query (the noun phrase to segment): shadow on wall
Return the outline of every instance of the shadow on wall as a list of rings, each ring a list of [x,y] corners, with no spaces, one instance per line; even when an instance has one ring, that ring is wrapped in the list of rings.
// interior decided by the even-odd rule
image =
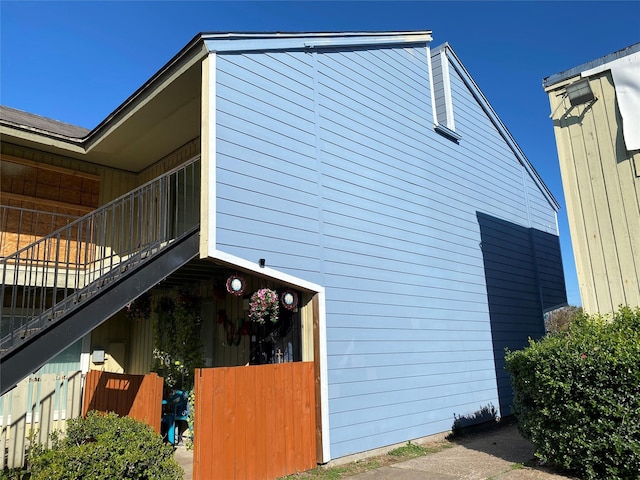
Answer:
[[[566,305],[566,292],[560,250],[559,237],[536,229],[524,227],[477,211],[480,232],[485,276],[499,401],[499,414],[503,417],[511,414],[513,395],[508,374],[504,368],[505,349],[515,350],[527,347],[529,338],[541,338],[545,333],[543,313],[558,306]]]
[[[450,438],[455,438],[462,435],[467,428],[479,425],[491,426],[497,424],[499,418],[497,410],[492,403],[489,403],[472,414],[460,415],[454,414],[454,421],[452,425],[452,432]]]

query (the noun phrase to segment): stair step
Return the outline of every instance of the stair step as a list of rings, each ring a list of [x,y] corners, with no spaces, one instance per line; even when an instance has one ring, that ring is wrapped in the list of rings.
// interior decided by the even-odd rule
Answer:
[[[64,315],[65,311],[64,309],[59,309],[55,311],[54,310],[53,314],[48,316],[48,320],[51,321],[55,319]]]
[[[33,334],[38,332],[41,329],[39,328],[29,328],[21,332],[20,337],[22,339],[23,339]]]

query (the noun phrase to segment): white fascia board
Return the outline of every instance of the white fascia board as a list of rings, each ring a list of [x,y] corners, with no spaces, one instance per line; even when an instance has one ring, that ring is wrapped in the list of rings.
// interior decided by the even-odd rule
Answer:
[[[258,263],[217,250],[212,250],[209,254],[210,258],[259,276],[266,276],[297,288],[316,293],[318,297],[318,303],[319,329],[318,336],[320,359],[319,357],[320,379],[321,417],[321,424],[323,444],[323,463],[330,461],[330,445],[328,379],[327,345],[326,324],[326,302],[325,287],[268,267],[260,267]]]
[[[322,457],[323,462],[326,463],[331,460],[330,445],[329,404],[328,377],[328,360],[327,345],[326,322],[326,299],[324,287],[320,287],[317,291],[318,299],[318,308],[319,324],[318,333],[319,351],[320,387],[321,409]]]
[[[450,64],[456,69],[467,86],[505,141],[541,191],[553,208],[558,211],[560,206],[557,201],[517,143],[507,128],[498,116],[478,86],[451,47],[447,46]]]
[[[9,122],[0,121],[0,136],[6,141],[11,138],[18,139],[38,144],[45,145],[80,154],[85,154],[86,150],[82,145],[82,139],[77,139],[27,126],[16,125]]]
[[[449,48],[450,49],[449,43],[445,41],[445,43],[432,47],[430,52],[432,56],[439,54]]]
[[[427,43],[432,40],[431,31],[418,31],[416,32],[387,32],[355,33],[298,34],[246,35],[229,35],[225,36],[215,35],[209,36],[204,33],[202,37],[207,48],[211,52],[224,52],[270,50],[282,50],[316,48],[360,46],[389,45],[416,43]]]
[[[216,237],[217,227],[216,222],[217,214],[217,174],[216,113],[217,109],[216,104],[217,97],[216,90],[217,54],[211,53],[202,60],[201,93],[201,132],[200,136],[201,148],[201,186],[200,207],[201,216],[200,223],[201,227],[200,244],[200,258],[206,258],[210,251],[214,252],[216,248]]]
[[[445,127],[451,131],[455,131],[455,121],[453,111],[453,106],[450,77],[448,56],[447,55],[446,50],[440,51],[441,61],[442,77],[444,88],[445,109],[446,115],[446,123]]]
[[[428,43],[426,47],[427,63],[428,75],[429,81],[432,112],[433,123],[434,127],[438,127],[437,111],[435,99],[435,89],[433,79],[433,72],[432,57],[433,51]]]
[[[304,280],[298,277],[271,268],[267,266],[263,267],[259,266],[258,262],[249,260],[218,250],[211,250],[208,256],[210,259],[219,261],[230,266],[236,267],[245,271],[256,274],[258,276],[265,276],[287,284],[307,291],[314,292],[324,291],[324,287],[318,284]]]

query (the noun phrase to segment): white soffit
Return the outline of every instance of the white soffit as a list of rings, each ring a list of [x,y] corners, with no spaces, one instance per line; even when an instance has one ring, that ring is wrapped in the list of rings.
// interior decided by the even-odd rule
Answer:
[[[581,72],[581,77],[589,77],[610,69],[614,85],[618,105],[622,118],[623,135],[626,147],[628,151],[640,149],[640,51],[636,53],[620,58],[588,70]]]

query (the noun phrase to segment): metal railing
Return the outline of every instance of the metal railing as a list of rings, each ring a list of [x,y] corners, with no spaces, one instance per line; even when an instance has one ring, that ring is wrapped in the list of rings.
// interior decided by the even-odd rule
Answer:
[[[173,241],[190,232],[200,224],[200,162],[197,158],[149,182],[0,260],[2,284],[0,288],[0,299],[5,299],[0,326],[0,351],[10,350],[70,310],[78,307],[102,287],[116,280],[136,265],[144,262]]]

